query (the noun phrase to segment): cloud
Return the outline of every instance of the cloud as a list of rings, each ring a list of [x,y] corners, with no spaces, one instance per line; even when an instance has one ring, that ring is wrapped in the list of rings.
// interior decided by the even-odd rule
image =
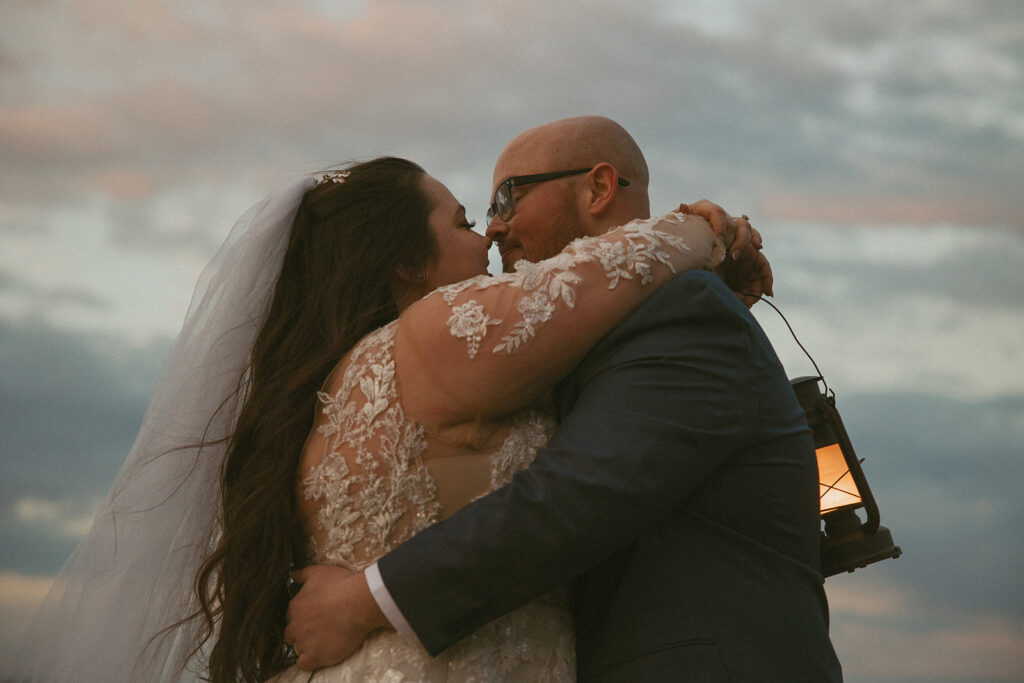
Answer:
[[[1013,170],[1024,140],[1021,85],[1024,74],[1021,49],[1003,22],[1020,25],[1020,15],[960,5],[910,3],[897,7],[877,2],[848,7],[827,5],[803,6],[795,13],[793,3],[747,6],[751,15],[741,34],[739,52],[752,62],[738,69],[758,106],[756,120],[766,119],[775,138],[794,148],[790,152],[769,140],[751,150],[767,154],[786,180],[797,180],[805,195],[811,187],[827,201],[845,199],[919,200],[943,196],[979,198],[986,202],[990,218],[1013,216]],[[955,219],[966,222],[971,214],[963,210]],[[760,100],[761,93],[774,93],[772,100]],[[857,179],[852,186],[840,178]],[[748,78],[757,73],[759,83]]]
[[[15,523],[21,524],[31,528],[36,532],[71,540],[80,540],[87,532],[102,502],[102,498],[93,498],[83,506],[80,501],[52,500],[24,495],[13,502],[13,515]]]
[[[761,208],[765,213],[763,217],[778,221],[842,223],[864,223],[866,215],[871,214],[889,223],[931,225],[944,223],[954,217],[965,222],[981,224],[994,222],[1008,224],[1019,222],[1018,216],[1010,212],[994,209],[988,202],[981,199],[958,197],[907,197],[890,194],[886,196],[871,195],[849,197],[839,196],[811,196],[795,193],[790,190],[783,190],[763,198]]]
[[[910,218],[936,194],[972,197],[970,205],[951,205],[955,221],[1005,219],[1021,213],[1012,178],[1021,145],[1020,50],[1006,29],[1010,9],[871,5],[860,8],[736,2],[722,9],[705,3],[477,3],[362,2],[342,12],[317,3],[245,5],[226,1],[201,10],[142,1],[126,12],[107,2],[63,8],[60,20],[77,38],[52,30],[53,17],[25,3],[11,11],[11,34],[33,33],[35,42],[12,41],[12,65],[0,77],[23,82],[0,117],[0,143],[18,154],[3,172],[22,195],[41,191],[25,177],[55,178],[62,171],[104,176],[128,173],[158,188],[218,177],[234,164],[245,181],[382,152],[406,153],[440,174],[472,173],[471,195],[485,197],[490,162],[504,141],[523,127],[568,114],[604,112],[621,119],[669,164],[696,172],[665,180],[720,196],[736,193],[752,208],[762,195],[813,195],[862,219],[872,216],[868,198],[881,198]]]
[[[101,311],[105,306],[104,302],[94,295],[88,292],[69,288],[38,285],[13,275],[0,272],[0,296],[5,294],[17,296],[30,303],[30,307],[40,310],[50,309],[65,305],[78,306]]]
[[[100,498],[104,496],[132,445],[169,344],[167,338],[144,347],[111,336],[68,331],[37,324],[19,325],[0,320],[0,374],[5,378],[0,388],[0,450],[4,455],[5,476],[0,481],[0,570],[11,569],[33,573],[54,572],[63,564]]]
[[[58,162],[65,162],[70,158],[91,158],[102,151],[101,122],[96,112],[78,107],[47,105],[24,105],[26,106],[0,108],[0,150],[13,162],[28,160],[37,163],[42,159]]]
[[[7,319],[68,329],[85,330],[132,338],[143,347],[157,337],[175,334],[184,316],[196,279],[241,210],[220,204],[232,194],[209,190],[206,195],[217,199],[206,203],[202,193],[183,203],[180,195],[160,193],[152,197],[128,201],[100,198],[85,202],[75,210],[65,206],[44,207],[33,212],[19,205],[0,217],[0,316]],[[21,222],[30,215],[34,225]]]
[[[970,229],[955,226],[913,227],[897,225],[856,229],[840,225],[787,225],[776,222],[760,223],[775,276],[776,303],[793,325],[798,336],[837,387],[859,391],[915,391],[977,399],[1020,394],[1020,377],[1011,369],[1024,366],[1024,351],[1012,341],[1024,332],[1024,319],[1012,284],[1024,259],[1024,242],[1016,230]],[[754,314],[769,333],[786,367],[796,374],[809,374],[812,368],[775,311],[758,305]]]
[[[77,333],[39,325],[23,326],[0,321],[0,371],[5,379],[0,390],[0,403],[5,407],[0,416],[0,449],[5,455],[6,475],[0,486],[0,497],[6,507],[23,496],[45,500],[88,501],[95,495],[102,495],[132,442],[170,342],[166,338],[143,348],[108,335]]]

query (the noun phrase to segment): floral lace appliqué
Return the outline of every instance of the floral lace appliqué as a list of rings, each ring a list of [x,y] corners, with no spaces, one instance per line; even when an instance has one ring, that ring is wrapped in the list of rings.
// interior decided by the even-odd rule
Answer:
[[[500,319],[491,319],[486,313],[483,306],[474,300],[452,307],[452,313],[447,322],[450,331],[453,336],[466,339],[469,347],[468,353],[470,358],[475,357],[479,348],[480,343],[486,334],[488,326],[502,324]]]
[[[554,418],[535,410],[519,412],[513,419],[512,426],[500,449],[491,456],[491,490],[495,490],[509,483],[516,473],[526,468],[533,460],[537,451],[545,446],[554,434],[557,425]]]
[[[318,394],[327,422],[317,430],[325,437],[325,453],[321,462],[310,470],[302,482],[305,497],[318,503],[316,527],[322,533],[320,546],[314,545],[311,554],[319,561],[339,564],[359,570],[437,519],[436,488],[420,457],[427,444],[422,427],[406,417],[397,397],[392,351],[396,325],[392,323],[365,338],[354,348],[340,388],[333,396],[322,392]]]
[[[551,319],[560,305],[572,310],[576,302],[576,287],[583,279],[576,269],[580,264],[599,263],[609,281],[608,288],[613,289],[624,279],[637,279],[642,286],[652,282],[652,268],[661,263],[674,273],[671,255],[666,249],[690,252],[684,238],[655,228],[664,217],[632,221],[623,228],[624,235],[616,240],[603,236],[576,239],[558,256],[536,263],[521,260],[517,263],[515,272],[494,276],[481,276],[445,287],[439,290],[453,312],[448,322],[451,335],[468,340],[470,358],[475,357],[490,325],[502,324],[500,320],[489,318],[482,305],[473,300],[458,305],[454,303],[459,294],[470,288],[481,290],[501,284],[520,289],[523,293],[517,307],[520,316],[511,329],[492,349],[493,353],[514,353],[536,335],[538,326]],[[677,221],[685,220],[685,216],[676,216]]]

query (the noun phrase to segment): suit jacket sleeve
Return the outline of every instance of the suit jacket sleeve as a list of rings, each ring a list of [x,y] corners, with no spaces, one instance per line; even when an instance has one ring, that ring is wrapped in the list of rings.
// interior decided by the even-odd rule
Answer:
[[[464,508],[447,521],[426,530],[378,561],[385,584],[425,647],[434,654],[489,621],[578,576],[630,542],[679,505],[723,463],[758,439],[770,438],[763,419],[767,398],[751,388],[761,385],[759,374],[780,372],[777,359],[747,311],[712,273],[696,272],[678,276],[606,338],[588,356],[563,387],[564,402],[571,405],[554,439],[512,483]],[[784,431],[805,429],[800,415],[777,429]]]

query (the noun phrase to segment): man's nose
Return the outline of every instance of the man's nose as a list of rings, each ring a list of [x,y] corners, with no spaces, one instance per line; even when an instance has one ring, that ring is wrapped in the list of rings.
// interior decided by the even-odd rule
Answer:
[[[507,234],[509,229],[507,224],[498,216],[494,216],[490,223],[489,223],[485,232],[485,235],[495,243],[500,243]]]

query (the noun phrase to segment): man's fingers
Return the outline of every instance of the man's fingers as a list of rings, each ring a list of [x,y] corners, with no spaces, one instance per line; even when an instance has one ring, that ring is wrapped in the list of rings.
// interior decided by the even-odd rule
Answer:
[[[735,260],[739,260],[753,245],[756,250],[757,248],[753,241],[754,232],[747,218],[743,217],[734,219],[730,217],[735,226],[735,234],[733,242],[730,249],[730,256]]]
[[[763,295],[773,296],[773,276],[770,264],[768,260],[762,253],[758,252],[756,262],[751,268],[751,281],[746,291],[753,295],[748,306],[752,306],[756,302],[757,298]]]
[[[759,276],[759,285],[763,293],[769,296],[774,296],[773,291],[773,275],[770,263],[766,257],[762,253],[758,252],[758,261],[757,265]]]
[[[304,583],[287,607],[287,623],[284,633],[285,642],[294,648],[298,668],[308,671],[340,662],[357,649],[377,624],[369,625],[368,620],[376,619],[379,610],[361,573],[330,565],[313,565],[293,572],[293,580]],[[371,609],[378,611],[360,620],[359,616]],[[386,624],[386,618],[381,612],[379,618]]]

